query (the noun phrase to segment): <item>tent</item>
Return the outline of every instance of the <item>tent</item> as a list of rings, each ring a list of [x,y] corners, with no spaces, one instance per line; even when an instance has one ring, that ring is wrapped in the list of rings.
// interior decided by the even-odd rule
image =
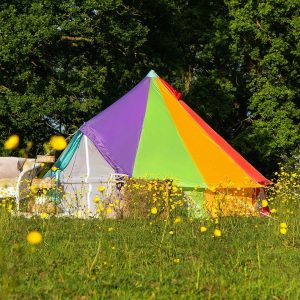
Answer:
[[[196,201],[199,209],[206,194],[207,199],[211,198],[210,191],[217,189],[251,189],[253,193],[270,182],[252,166],[220,136],[181,99],[181,94],[174,89],[154,72],[150,71],[147,76],[126,94],[113,104],[80,127],[55,165],[59,169],[51,176],[56,176],[64,190],[69,196],[73,193],[77,197],[64,196],[72,203],[80,206],[84,205],[92,214],[96,209],[93,199],[100,184],[107,188],[112,174],[125,174],[130,177],[163,179],[167,177],[174,179],[177,184],[187,191],[192,190],[196,187],[203,192]],[[241,195],[240,200],[244,201]]]

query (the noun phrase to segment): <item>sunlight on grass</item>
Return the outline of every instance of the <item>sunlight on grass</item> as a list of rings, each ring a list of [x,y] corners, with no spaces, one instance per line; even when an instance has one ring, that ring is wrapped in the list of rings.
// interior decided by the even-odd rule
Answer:
[[[184,299],[215,298],[244,299],[251,298],[268,299],[272,297],[277,299],[298,298],[300,275],[297,268],[300,258],[300,204],[299,199],[300,191],[299,174],[280,167],[271,186],[267,190],[267,197],[256,204],[261,207],[270,209],[270,215],[263,217],[259,214],[259,207],[249,209],[233,202],[239,194],[247,198],[247,191],[231,189],[224,197],[224,189],[219,188],[212,191],[215,203],[206,203],[207,216],[200,218],[193,215],[189,209],[194,204],[171,179],[161,180],[127,179],[121,189],[121,197],[103,198],[106,192],[105,187],[99,185],[98,192],[93,201],[98,208],[96,216],[80,215],[81,219],[60,216],[60,211],[54,206],[50,209],[49,202],[36,208],[36,213],[21,217],[16,214],[14,199],[6,198],[0,202],[0,275],[1,282],[0,295],[1,299],[14,298],[28,299],[33,297],[40,298],[109,298],[134,299],[173,298],[175,294]],[[26,201],[30,204],[37,195],[51,195],[51,185],[40,187],[32,185],[27,192]]]

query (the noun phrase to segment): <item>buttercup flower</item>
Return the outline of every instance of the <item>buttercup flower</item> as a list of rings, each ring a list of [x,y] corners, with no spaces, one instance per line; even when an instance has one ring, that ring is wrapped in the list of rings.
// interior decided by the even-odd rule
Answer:
[[[46,212],[42,212],[40,215],[40,216],[42,219],[46,219],[48,215]]]
[[[286,229],[287,228],[287,224],[285,222],[281,222],[283,223],[280,223],[280,228],[285,228]]]
[[[262,199],[262,207],[267,207],[268,205],[268,201],[264,199],[263,201]]]
[[[101,194],[102,193],[104,192],[105,188],[106,187],[100,186],[99,185],[98,190]]]
[[[151,213],[155,215],[156,213],[157,215],[157,208],[156,207],[152,207],[151,209]]]
[[[174,221],[174,224],[177,224],[181,223],[182,219],[180,217],[176,217]]]
[[[203,232],[202,233],[207,231],[207,228],[204,226],[200,226],[199,230],[201,231],[199,232]]]
[[[100,202],[99,206],[99,210],[100,212],[104,211],[104,207]]]
[[[34,245],[41,243],[42,239],[42,236],[40,232],[36,231],[32,231],[30,232],[29,232],[27,236],[27,240],[29,244]]]
[[[64,137],[62,136],[55,135],[50,138],[50,144],[55,150],[60,151],[66,148],[67,147],[67,143]]]
[[[11,135],[4,143],[4,148],[7,150],[13,150],[17,148],[19,144],[19,136],[17,135]]]
[[[218,216],[218,212],[216,208],[212,208],[212,210],[211,214],[213,218],[217,218]]]
[[[284,235],[287,233],[287,228],[280,228],[280,233]]]
[[[214,232],[214,236],[217,237],[221,237],[221,230],[217,229],[215,229]]]
[[[100,201],[100,197],[96,195],[93,200],[94,203],[99,203]]]

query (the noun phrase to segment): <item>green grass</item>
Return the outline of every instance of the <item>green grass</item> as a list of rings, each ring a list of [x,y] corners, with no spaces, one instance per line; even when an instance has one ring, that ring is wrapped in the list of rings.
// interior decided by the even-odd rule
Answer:
[[[180,225],[167,225],[162,221],[156,221],[151,226],[147,220],[83,220],[51,218],[47,220],[18,218],[2,214],[0,224],[0,268],[1,280],[0,299],[202,299],[300,299],[299,281],[300,243],[299,217],[288,221],[288,234],[284,236],[279,233],[279,220],[264,218],[250,218],[234,217],[221,219],[219,225],[207,224],[208,232],[199,233],[199,221],[184,220]],[[43,242],[34,248],[26,242],[27,233],[32,230],[39,230],[43,235]],[[213,238],[213,230],[217,225],[222,231],[222,238]],[[172,237],[168,231],[175,228],[176,233]],[[112,232],[107,231],[112,226]]]

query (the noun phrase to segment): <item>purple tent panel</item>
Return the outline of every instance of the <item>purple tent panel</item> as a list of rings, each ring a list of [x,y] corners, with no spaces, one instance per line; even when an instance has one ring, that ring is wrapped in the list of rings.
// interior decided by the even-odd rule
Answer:
[[[151,78],[145,77],[141,82],[116,102],[87,122],[79,129],[82,132],[92,140],[99,151],[102,155],[109,163],[113,167],[116,172],[127,174],[131,176],[142,129],[145,112],[147,104],[148,94]]]

